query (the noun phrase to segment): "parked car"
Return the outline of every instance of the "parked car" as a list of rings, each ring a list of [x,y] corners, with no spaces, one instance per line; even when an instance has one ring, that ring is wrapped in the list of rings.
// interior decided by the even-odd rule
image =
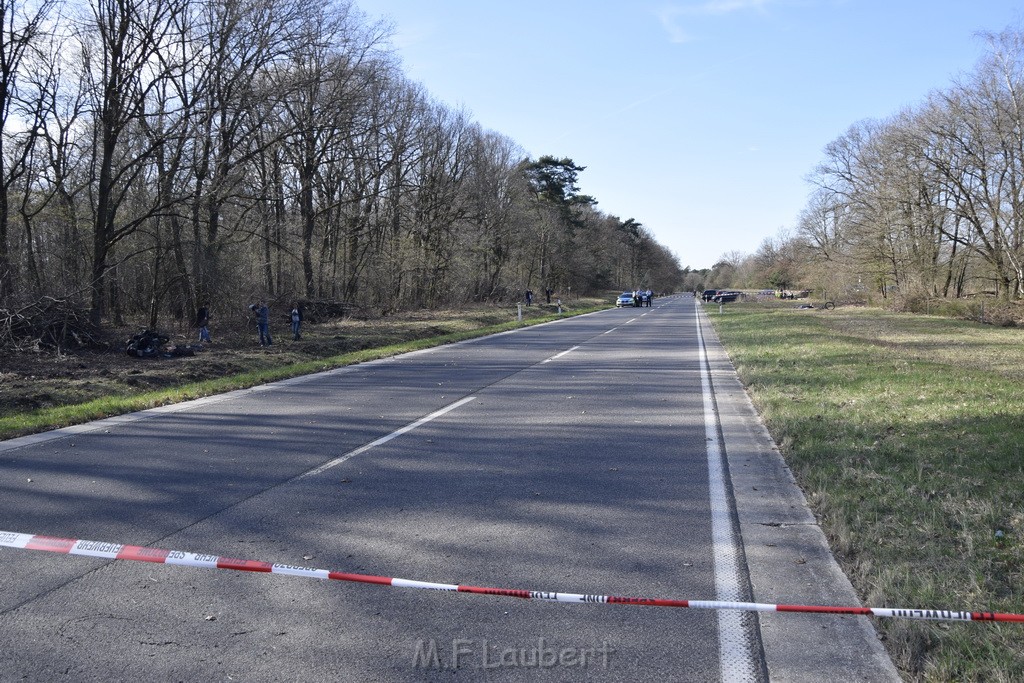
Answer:
[[[616,307],[634,307],[634,300],[632,292],[624,292],[619,295],[616,301]]]
[[[717,295],[719,290],[711,289],[705,289],[702,294],[702,299],[705,301],[710,301]]]

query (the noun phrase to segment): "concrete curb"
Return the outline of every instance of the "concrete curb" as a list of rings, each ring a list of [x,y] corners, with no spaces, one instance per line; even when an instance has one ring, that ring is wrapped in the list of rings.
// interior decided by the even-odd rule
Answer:
[[[824,536],[782,456],[754,408],[708,318],[701,307],[700,316],[746,556],[756,603],[854,606],[861,604],[852,586],[834,558]],[[770,681],[901,681],[900,675],[882,645],[870,617],[781,613],[761,613],[758,618]]]

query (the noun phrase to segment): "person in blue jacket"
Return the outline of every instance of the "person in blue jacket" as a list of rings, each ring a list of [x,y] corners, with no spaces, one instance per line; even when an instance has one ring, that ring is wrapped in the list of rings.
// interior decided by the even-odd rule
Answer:
[[[255,314],[261,346],[270,346],[272,342],[271,336],[269,330],[269,308],[264,300],[260,300],[257,304],[250,304],[249,309]]]

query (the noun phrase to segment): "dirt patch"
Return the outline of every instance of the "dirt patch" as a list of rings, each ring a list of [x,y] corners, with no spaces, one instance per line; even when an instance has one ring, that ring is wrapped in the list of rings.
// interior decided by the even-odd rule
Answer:
[[[180,357],[160,355],[152,358],[129,357],[124,351],[124,341],[131,335],[110,333],[107,348],[66,351],[21,351],[5,354],[0,363],[0,415],[78,403],[106,396],[127,394],[175,386],[213,377],[232,374],[288,361],[288,356],[295,353],[284,345],[263,349],[249,339],[222,339],[214,344],[190,346],[196,351],[194,356]],[[188,346],[193,342],[181,335],[173,335],[169,346]]]

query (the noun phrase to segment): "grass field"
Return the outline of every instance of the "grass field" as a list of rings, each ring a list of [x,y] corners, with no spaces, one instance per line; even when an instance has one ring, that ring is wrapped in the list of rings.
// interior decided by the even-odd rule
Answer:
[[[709,316],[761,414],[817,514],[836,555],[867,606],[1024,613],[1024,331],[934,317],[894,314],[875,309],[841,307],[833,311],[798,309],[780,302],[767,302],[708,307]],[[893,659],[908,679],[933,681],[1024,681],[1024,624],[959,623],[880,620],[875,622]]]

